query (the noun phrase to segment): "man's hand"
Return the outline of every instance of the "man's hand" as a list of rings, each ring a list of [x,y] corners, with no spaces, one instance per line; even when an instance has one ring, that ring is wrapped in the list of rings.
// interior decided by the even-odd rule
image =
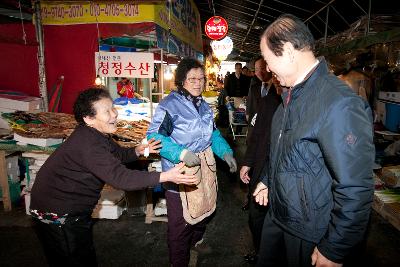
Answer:
[[[181,152],[180,159],[180,160],[184,162],[186,166],[191,167],[197,166],[201,164],[201,161],[199,157],[194,153],[193,152],[186,149],[185,149]]]
[[[344,265],[342,264],[333,262],[328,259],[320,253],[317,247],[315,247],[312,255],[311,256],[312,261],[312,265],[318,267],[341,267]]]
[[[149,150],[149,154],[154,153],[158,154],[160,151],[158,150],[162,147],[161,142],[160,140],[156,140],[153,138],[152,138],[146,142],[148,143],[146,144],[141,144],[135,147],[135,151],[137,156],[142,155],[144,155],[145,151],[145,150],[148,146]]]
[[[250,178],[248,174],[250,170],[250,167],[246,166],[242,166],[240,172],[240,179],[241,179],[243,183],[248,184],[251,178]]]
[[[255,197],[255,201],[260,205],[267,206],[268,202],[268,189],[266,185],[261,182],[259,182],[256,187],[255,192],[254,190],[253,196]]]

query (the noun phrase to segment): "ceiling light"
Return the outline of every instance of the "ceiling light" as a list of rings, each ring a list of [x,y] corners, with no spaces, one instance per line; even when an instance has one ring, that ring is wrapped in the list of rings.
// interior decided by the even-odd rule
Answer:
[[[238,22],[235,24],[237,28],[238,28],[246,30],[247,29],[247,25],[239,22]]]
[[[99,75],[98,74],[95,80],[95,85],[100,86],[102,83],[102,81]]]
[[[173,73],[171,68],[168,64],[165,68],[164,77],[167,80],[171,80],[173,77]]]

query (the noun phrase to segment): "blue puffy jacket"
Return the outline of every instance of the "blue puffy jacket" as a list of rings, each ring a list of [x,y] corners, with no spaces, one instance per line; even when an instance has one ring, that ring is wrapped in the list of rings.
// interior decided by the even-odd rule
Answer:
[[[369,105],[359,97],[346,85],[336,77],[329,73],[325,60],[321,59],[319,64],[309,78],[292,88],[289,104],[280,105],[273,118],[271,136],[270,167],[263,181],[269,188],[269,199],[273,220],[287,231],[305,240],[316,243],[320,252],[330,260],[341,261],[353,245],[360,241],[366,228],[373,198],[372,166],[375,155],[373,140],[372,115]],[[284,103],[288,96],[287,91],[283,96]]]
[[[162,141],[162,148],[159,153],[162,157],[162,169],[165,171],[171,168],[180,161],[179,157],[184,148],[196,153],[203,151],[210,146],[213,152],[222,159],[226,153],[234,154],[226,141],[215,127],[213,117],[213,113],[209,105],[203,100],[200,107],[198,112],[192,103],[183,96],[173,90],[169,95],[162,100],[158,106],[147,132],[148,139],[153,138]]]

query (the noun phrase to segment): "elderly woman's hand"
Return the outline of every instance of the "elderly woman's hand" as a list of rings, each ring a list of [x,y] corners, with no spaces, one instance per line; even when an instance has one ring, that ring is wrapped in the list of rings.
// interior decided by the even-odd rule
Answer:
[[[180,160],[184,162],[186,166],[190,167],[197,166],[201,164],[201,161],[199,157],[194,153],[193,152],[186,149],[185,149],[181,152],[180,159]]]
[[[149,149],[149,154],[153,153],[157,154],[161,151],[158,150],[162,147],[161,141],[160,140],[156,140],[153,138],[147,141],[147,144],[141,144],[135,147],[135,151],[137,156],[142,155],[144,155],[145,151],[145,150],[148,146]]]
[[[235,159],[232,154],[227,153],[224,155],[224,159],[225,161],[228,165],[230,169],[230,172],[233,173],[237,171],[237,164]]]
[[[171,169],[167,171],[160,174],[160,182],[172,182],[176,184],[180,184],[195,185],[198,183],[198,179],[193,175],[188,175],[183,173],[185,169],[184,166],[186,165],[182,162],[181,162]]]

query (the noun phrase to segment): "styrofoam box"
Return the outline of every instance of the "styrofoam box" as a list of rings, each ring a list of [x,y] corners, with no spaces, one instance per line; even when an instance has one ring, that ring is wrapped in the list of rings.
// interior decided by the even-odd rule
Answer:
[[[6,157],[6,161],[7,169],[16,169],[20,168],[18,166],[18,156],[13,156],[9,157]]]
[[[49,156],[49,154],[41,152],[42,153],[34,152],[24,152],[22,155],[22,157],[26,158],[30,158],[35,159],[42,160],[46,161]]]
[[[118,219],[126,208],[124,196],[125,196],[125,192],[121,190],[103,190],[101,193],[101,197],[93,211],[92,216],[94,218],[114,219]]]
[[[118,219],[126,209],[125,205],[125,201],[122,199],[120,202],[115,205],[100,205],[98,203],[93,211],[92,216],[93,218],[106,219]]]
[[[14,140],[15,140],[20,144],[28,144],[35,145],[39,146],[44,147],[50,146],[62,143],[63,141],[63,139],[55,138],[32,138],[24,137],[15,133],[14,134]]]
[[[384,100],[396,102],[399,102],[400,104],[400,92],[386,92],[380,91],[379,94],[379,99]]]
[[[5,119],[1,117],[1,113],[0,115],[0,128],[3,129],[8,129],[9,131],[10,127],[9,124]]]
[[[28,193],[24,195],[25,203],[25,207],[26,213],[27,215],[31,215],[30,212],[30,207],[31,197],[30,193]]]
[[[0,107],[7,109],[12,109],[22,111],[30,111],[39,110],[41,107],[41,98],[29,96],[7,95],[1,95],[0,98]]]
[[[11,157],[6,157],[6,162],[8,179],[13,182],[19,182],[19,171],[18,160],[18,156],[13,156]]]

